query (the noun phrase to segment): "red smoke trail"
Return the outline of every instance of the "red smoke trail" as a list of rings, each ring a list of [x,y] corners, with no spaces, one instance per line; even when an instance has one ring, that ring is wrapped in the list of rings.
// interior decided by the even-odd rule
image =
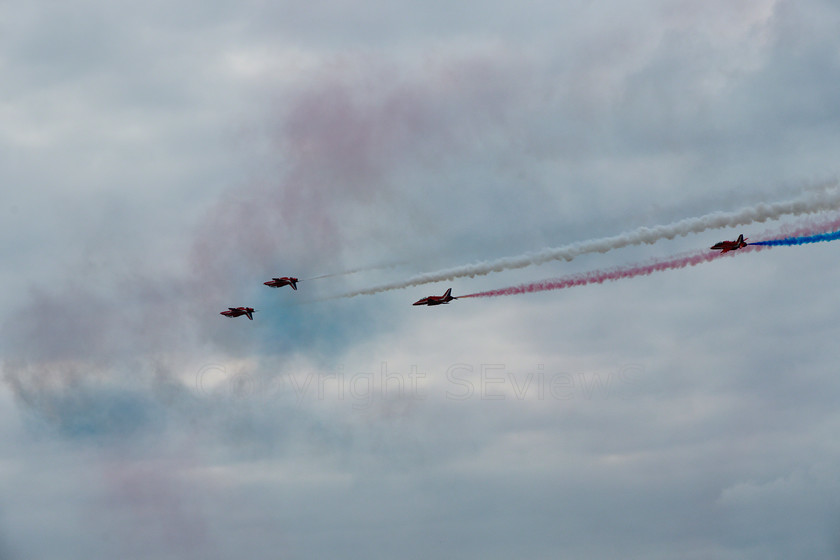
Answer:
[[[757,246],[749,246],[731,254],[726,254],[705,250],[644,264],[572,275],[565,277],[482,292],[459,296],[459,299],[474,297],[493,297],[562,289],[579,286],[594,284],[647,275],[660,271],[678,269],[711,261],[723,257],[728,257],[761,249]]]

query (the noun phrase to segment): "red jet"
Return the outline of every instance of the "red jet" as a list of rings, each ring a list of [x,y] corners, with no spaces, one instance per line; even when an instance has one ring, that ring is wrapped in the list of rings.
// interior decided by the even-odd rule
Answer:
[[[722,241],[714,245],[709,249],[713,250],[719,250],[724,253],[742,248],[748,245],[742,233],[735,241]]]
[[[247,316],[249,320],[253,320],[253,314],[256,310],[250,307],[239,307],[235,308],[231,307],[226,311],[219,313],[227,317],[238,317],[243,315]]]
[[[451,295],[451,287],[441,296],[430,296],[421,299],[414,303],[415,306],[420,305],[434,306],[436,305],[447,304],[451,301],[458,298]]]
[[[290,285],[293,290],[297,290],[296,283],[299,281],[298,278],[290,277],[281,277],[279,278],[274,278],[270,281],[263,283],[266,285],[273,288],[278,288],[286,285]]]

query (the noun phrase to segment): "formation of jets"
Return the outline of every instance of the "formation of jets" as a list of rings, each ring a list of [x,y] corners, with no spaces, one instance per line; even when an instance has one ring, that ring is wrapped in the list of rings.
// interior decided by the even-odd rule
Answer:
[[[742,233],[736,240],[732,241],[722,241],[714,245],[709,249],[713,250],[719,250],[724,253],[742,248],[748,245]]]
[[[246,315],[249,320],[253,320],[253,314],[256,310],[250,307],[230,307],[227,311],[222,311],[220,314],[230,318]],[[264,285],[275,288],[281,287],[287,285],[291,286],[293,290],[297,290],[296,284],[299,280],[298,278],[290,277],[276,277],[271,280],[263,283]]]
[[[450,293],[453,291],[449,287],[443,295],[439,296],[430,295],[413,303],[414,306],[434,306],[446,304],[458,298]],[[726,240],[717,243],[710,248],[712,250],[718,250],[722,253],[725,253],[746,247],[748,244],[742,233],[738,238],[732,241]],[[287,277],[274,277],[270,281],[264,282],[264,285],[274,288],[279,288],[285,286],[291,286],[292,290],[297,290],[297,286],[298,278],[286,276]],[[220,313],[227,317],[238,317],[243,315],[247,316],[249,320],[253,320],[253,314],[256,310],[250,307],[231,307],[227,310]]]
[[[417,301],[412,305],[423,305],[432,306],[446,304],[458,297],[451,296],[451,287],[442,296],[429,296]],[[286,285],[291,286],[293,290],[297,290],[297,283],[300,279],[293,277],[275,277],[263,284],[273,288],[278,288]],[[251,307],[231,307],[224,311],[219,314],[232,318],[246,315],[249,320],[253,320],[253,313],[257,311]]]

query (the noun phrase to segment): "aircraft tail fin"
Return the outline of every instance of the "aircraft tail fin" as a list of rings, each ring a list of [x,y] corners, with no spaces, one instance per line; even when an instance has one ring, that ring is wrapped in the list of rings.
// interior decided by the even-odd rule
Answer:
[[[448,289],[447,289],[443,296],[444,300],[453,299],[451,295],[451,293],[452,289],[450,288]]]

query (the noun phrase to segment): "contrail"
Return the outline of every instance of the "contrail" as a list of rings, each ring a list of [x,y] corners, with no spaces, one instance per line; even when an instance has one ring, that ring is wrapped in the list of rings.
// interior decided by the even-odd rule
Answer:
[[[651,227],[642,227],[614,236],[579,242],[556,248],[550,248],[518,256],[507,257],[493,261],[477,263],[414,276],[402,281],[364,288],[327,299],[368,295],[430,283],[448,281],[458,278],[481,276],[505,270],[516,269],[558,260],[570,261],[581,255],[589,253],[603,253],[623,247],[654,243],[660,240],[674,238],[713,229],[739,226],[776,219],[785,216],[800,216],[840,208],[840,192],[837,188],[838,183],[834,181],[820,186],[812,192],[796,199],[768,204],[762,203],[733,212],[715,212],[698,217],[684,219],[670,224]]]

